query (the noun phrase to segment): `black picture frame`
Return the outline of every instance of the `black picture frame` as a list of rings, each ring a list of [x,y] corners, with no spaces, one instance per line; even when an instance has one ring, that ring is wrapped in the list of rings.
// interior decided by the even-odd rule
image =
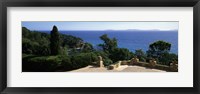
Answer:
[[[54,94],[52,93],[61,94],[67,93],[72,94],[79,94],[86,93],[90,94],[97,93],[102,93],[106,94],[110,93],[123,94],[131,94],[133,93],[138,94],[136,93],[143,94],[163,94],[167,93],[174,94],[199,94],[199,82],[200,84],[199,75],[199,70],[200,66],[198,57],[199,55],[200,35],[199,30],[200,32],[200,0],[4,0],[0,1],[0,36],[0,92],[3,94],[28,94],[37,93]],[[194,49],[193,54],[194,54],[193,75],[194,75],[193,79],[193,83],[194,87],[142,87],[144,88],[136,87],[116,87],[118,88],[112,87],[78,87],[74,88],[70,87],[65,88],[55,87],[39,87],[35,88],[27,87],[7,87],[7,15],[7,7],[69,7],[67,6],[74,7],[128,7],[193,7],[193,41],[194,46],[193,44]]]

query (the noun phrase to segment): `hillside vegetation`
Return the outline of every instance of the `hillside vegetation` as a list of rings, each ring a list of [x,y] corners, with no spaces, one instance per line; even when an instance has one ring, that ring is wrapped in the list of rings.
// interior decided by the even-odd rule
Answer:
[[[171,44],[167,42],[159,40],[151,44],[149,44],[149,49],[146,53],[140,49],[139,49],[134,52],[129,51],[127,48],[119,48],[118,46],[117,39],[115,38],[110,38],[105,34],[101,36],[99,36],[99,39],[102,40],[102,43],[98,45],[99,49],[94,49],[94,48],[91,43],[84,42],[84,40],[80,38],[73,36],[65,34],[60,34],[58,29],[55,25],[50,33],[50,34],[38,31],[31,31],[25,27],[22,27],[22,65],[22,69],[24,72],[29,71],[41,72],[42,71],[46,72],[63,71],[67,71],[84,67],[90,65],[95,64],[96,61],[98,61],[98,56],[102,56],[104,63],[105,67],[116,62],[120,60],[129,60],[134,57],[136,57],[140,59],[140,60],[144,62],[148,62],[149,60],[154,59],[160,64],[169,66],[169,63],[173,61],[178,61],[178,57],[176,54],[170,53]]]

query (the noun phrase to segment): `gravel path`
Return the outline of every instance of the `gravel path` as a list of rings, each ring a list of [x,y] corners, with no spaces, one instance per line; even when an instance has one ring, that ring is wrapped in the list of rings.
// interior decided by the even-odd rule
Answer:
[[[106,68],[102,68],[93,66],[89,66],[75,70],[69,72],[166,72],[166,71],[155,69],[151,69],[139,66],[134,66],[122,65],[118,68],[113,70],[109,70]]]

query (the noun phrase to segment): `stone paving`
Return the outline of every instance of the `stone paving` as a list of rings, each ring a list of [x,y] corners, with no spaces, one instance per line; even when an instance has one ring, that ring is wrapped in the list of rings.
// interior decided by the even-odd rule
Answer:
[[[75,70],[69,71],[72,72],[167,72],[165,71],[156,69],[152,69],[139,66],[132,66],[126,65],[122,65],[118,68],[113,70],[109,70],[109,69],[105,67],[101,67],[89,66]]]

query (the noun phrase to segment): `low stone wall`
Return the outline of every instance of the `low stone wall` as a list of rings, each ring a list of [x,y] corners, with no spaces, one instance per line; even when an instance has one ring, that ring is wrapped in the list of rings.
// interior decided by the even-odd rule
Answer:
[[[172,72],[170,67],[169,66],[157,64],[154,68],[157,69],[161,70],[170,71]]]
[[[158,63],[154,60],[150,60],[149,63],[145,62],[140,62],[138,58],[132,58],[131,60],[123,61],[119,61],[114,64],[113,64],[109,66],[108,65],[108,69],[112,69],[111,70],[118,68],[122,65],[135,65],[149,68],[162,70],[167,71],[174,72],[178,72],[178,63],[175,61],[169,64],[171,65],[169,66],[157,64]],[[99,61],[97,62],[99,67],[104,67],[103,63],[102,58],[103,57],[99,56]]]
[[[178,71],[178,65],[176,61],[175,63],[175,61],[170,64],[170,66],[163,65],[157,64],[158,63],[154,60],[150,60],[150,62],[149,63],[145,62],[140,62],[138,58],[133,58],[130,60],[126,61],[118,61],[118,63],[114,64],[110,65],[109,68],[110,69],[115,69],[119,67],[121,65],[135,65],[149,68],[163,70],[165,71],[176,72]],[[120,62],[120,65],[119,63]]]
[[[148,62],[150,63],[144,62],[138,62],[133,65],[135,65],[145,67],[150,68],[154,69],[152,68],[166,71],[174,72],[178,72],[178,64],[175,62],[173,62],[169,65],[171,66],[161,65],[156,63],[158,62],[151,60],[153,61]]]
[[[120,67],[121,65],[121,61],[118,61],[118,62],[109,66],[107,67],[112,70]]]
[[[121,61],[121,65],[129,65],[130,64],[130,60],[126,60],[128,61]]]

